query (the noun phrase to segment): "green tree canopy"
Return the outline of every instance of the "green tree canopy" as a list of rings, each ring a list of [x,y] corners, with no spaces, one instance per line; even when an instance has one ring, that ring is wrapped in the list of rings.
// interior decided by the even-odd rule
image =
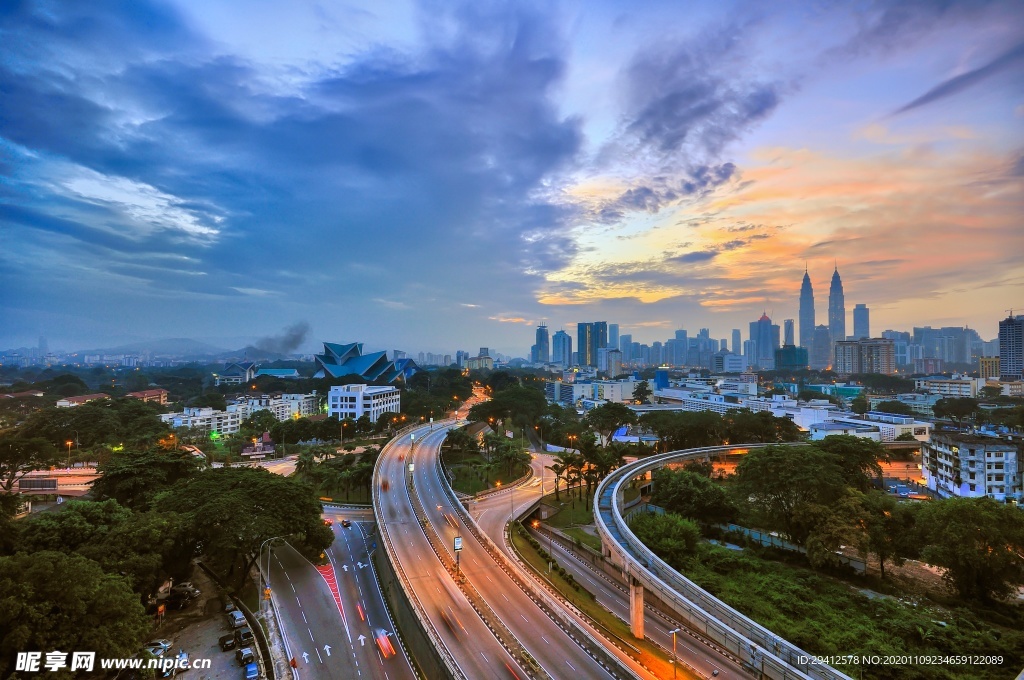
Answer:
[[[647,380],[635,383],[633,393],[633,400],[638,404],[648,404],[653,394],[650,384]]]
[[[637,423],[637,418],[633,411],[623,404],[615,402],[607,402],[588,411],[585,416],[585,422],[601,435],[602,445],[606,445],[616,430],[623,426]]]
[[[882,472],[880,462],[890,460],[886,450],[880,443],[864,438],[847,435],[832,435],[816,442],[816,447],[834,455],[842,471],[843,479],[848,486],[861,491],[867,491],[872,485],[872,479],[881,480]]]
[[[510,386],[500,391],[496,391],[492,399],[475,405],[470,410],[468,417],[469,421],[486,422],[491,419],[503,421],[510,418],[519,425],[530,427],[547,411],[547,404],[543,393],[535,389],[519,386]]]
[[[649,548],[672,566],[678,569],[697,551],[700,541],[700,530],[695,523],[678,515],[669,514],[640,513],[632,519],[629,526],[635,535]]]
[[[12,493],[16,483],[29,472],[44,469],[56,463],[60,456],[59,450],[46,440],[40,437],[25,437],[14,431],[0,432],[0,493]]]
[[[910,405],[900,401],[892,400],[888,400],[877,403],[873,410],[881,412],[890,413],[901,415],[913,416],[916,413]]]
[[[98,500],[113,499],[123,506],[142,511],[148,509],[156,493],[166,489],[180,480],[194,477],[205,464],[188,452],[177,450],[146,449],[126,451],[114,454],[107,462],[101,464],[98,469],[101,476],[93,483],[92,493]]]
[[[271,537],[288,536],[291,544],[314,560],[333,542],[333,532],[321,522],[322,506],[311,486],[298,480],[273,474],[262,468],[222,468],[207,470],[197,475],[183,479],[156,499],[156,510],[181,513],[186,519],[192,533],[205,552],[228,570],[228,576],[241,586],[257,557],[261,544]]]
[[[1024,512],[984,496],[983,498],[952,498],[925,504],[917,514],[917,521],[923,543],[922,557],[927,561],[945,568],[944,579],[964,598],[985,600],[1004,598],[1024,583]]]
[[[80,555],[48,551],[0,557],[0,677],[11,677],[16,652],[31,650],[95,651],[98,657],[131,657],[150,630],[150,625],[139,599],[123,577],[106,573],[94,562]],[[63,678],[74,677],[69,671],[61,671]]]
[[[668,511],[707,524],[716,524],[732,521],[737,513],[737,508],[723,487],[701,474],[684,470],[675,471],[668,468],[663,468],[653,472],[653,502]]]
[[[937,418],[948,418],[957,422],[958,427],[962,427],[963,421],[977,412],[979,407],[977,400],[969,397],[951,398],[947,397],[939,400],[934,404],[933,409],[934,413]]]

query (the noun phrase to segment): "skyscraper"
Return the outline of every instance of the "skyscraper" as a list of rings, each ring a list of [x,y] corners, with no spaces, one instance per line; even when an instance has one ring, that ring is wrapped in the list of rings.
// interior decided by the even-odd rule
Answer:
[[[828,327],[822,324],[815,327],[812,337],[809,360],[811,370],[824,370],[830,368],[832,361],[832,350],[831,335]]]
[[[751,363],[756,365],[763,369],[772,369],[774,365],[774,350],[780,348],[780,329],[778,325],[773,323],[764,312],[758,321],[750,323],[749,331],[751,340],[754,344],[754,348],[756,353],[754,359]]]
[[[828,323],[833,342],[846,340],[846,324],[844,295],[842,283],[837,266],[836,267],[831,282],[829,295],[828,316]]]
[[[533,363],[548,363],[550,360],[549,334],[546,324],[542,324],[537,327],[536,334],[535,355],[533,358]]]
[[[807,348],[811,348],[815,325],[815,319],[814,298],[812,285],[806,267],[801,288],[799,309],[800,337],[800,346]]]
[[[623,355],[623,362],[629,364],[634,358],[632,348],[632,334],[622,334],[620,337],[620,343],[619,348]]]
[[[579,322],[578,327],[578,346],[577,351],[580,366],[597,366],[597,349],[608,347],[608,322],[600,322]]]
[[[853,313],[853,338],[857,340],[866,338],[870,338],[869,310],[865,304],[856,304]]]
[[[733,353],[738,354],[742,354],[741,330],[737,329],[732,329],[732,339],[731,348]]]
[[[794,329],[795,323],[793,319],[784,319],[784,345],[795,345],[795,340]]]
[[[572,338],[563,330],[559,330],[552,336],[552,362],[566,368],[572,366]]]
[[[1006,319],[999,322],[999,371],[1001,380],[1024,380],[1024,315],[1013,316],[1012,312]]]
[[[611,348],[618,349],[619,345],[619,324],[615,323],[609,323],[607,327],[608,329],[607,347]]]

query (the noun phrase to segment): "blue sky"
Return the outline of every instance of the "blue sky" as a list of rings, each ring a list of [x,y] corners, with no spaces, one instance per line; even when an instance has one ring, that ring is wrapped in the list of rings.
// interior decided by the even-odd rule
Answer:
[[[768,310],[774,319],[794,318],[804,262],[808,262],[822,316],[834,260],[844,277],[848,310],[861,301],[872,309],[872,329],[968,324],[992,338],[1005,309],[1023,302],[1024,8],[1019,2],[631,3],[397,3],[150,1],[129,2],[12,2],[0,9],[0,348],[30,344],[43,334],[53,347],[82,347],[145,338],[192,336],[232,346],[304,321],[312,327],[307,342],[361,340],[374,347],[452,351],[487,346],[522,355],[539,320],[572,331],[575,321],[608,319],[643,341],[665,339],[678,326],[724,338]]]

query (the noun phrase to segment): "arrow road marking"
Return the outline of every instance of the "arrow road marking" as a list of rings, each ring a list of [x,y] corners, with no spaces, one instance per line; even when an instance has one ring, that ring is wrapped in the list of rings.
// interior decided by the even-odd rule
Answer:
[[[330,645],[324,645],[324,649],[328,657],[332,656],[331,655],[331,649]]]
[[[303,651],[302,655],[304,662],[308,664],[309,658],[309,657],[308,653],[304,652]]]
[[[365,642],[366,636],[364,635],[360,635],[358,638],[361,644],[361,646],[365,646]]]
[[[347,565],[343,565],[343,570],[347,572],[348,570],[348,565],[346,564]]]

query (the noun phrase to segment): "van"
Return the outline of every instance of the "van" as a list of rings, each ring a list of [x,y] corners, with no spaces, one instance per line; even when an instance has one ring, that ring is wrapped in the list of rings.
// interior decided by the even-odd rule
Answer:
[[[240,628],[246,625],[246,620],[244,615],[241,611],[235,610],[228,613],[229,622],[230,628]]]

